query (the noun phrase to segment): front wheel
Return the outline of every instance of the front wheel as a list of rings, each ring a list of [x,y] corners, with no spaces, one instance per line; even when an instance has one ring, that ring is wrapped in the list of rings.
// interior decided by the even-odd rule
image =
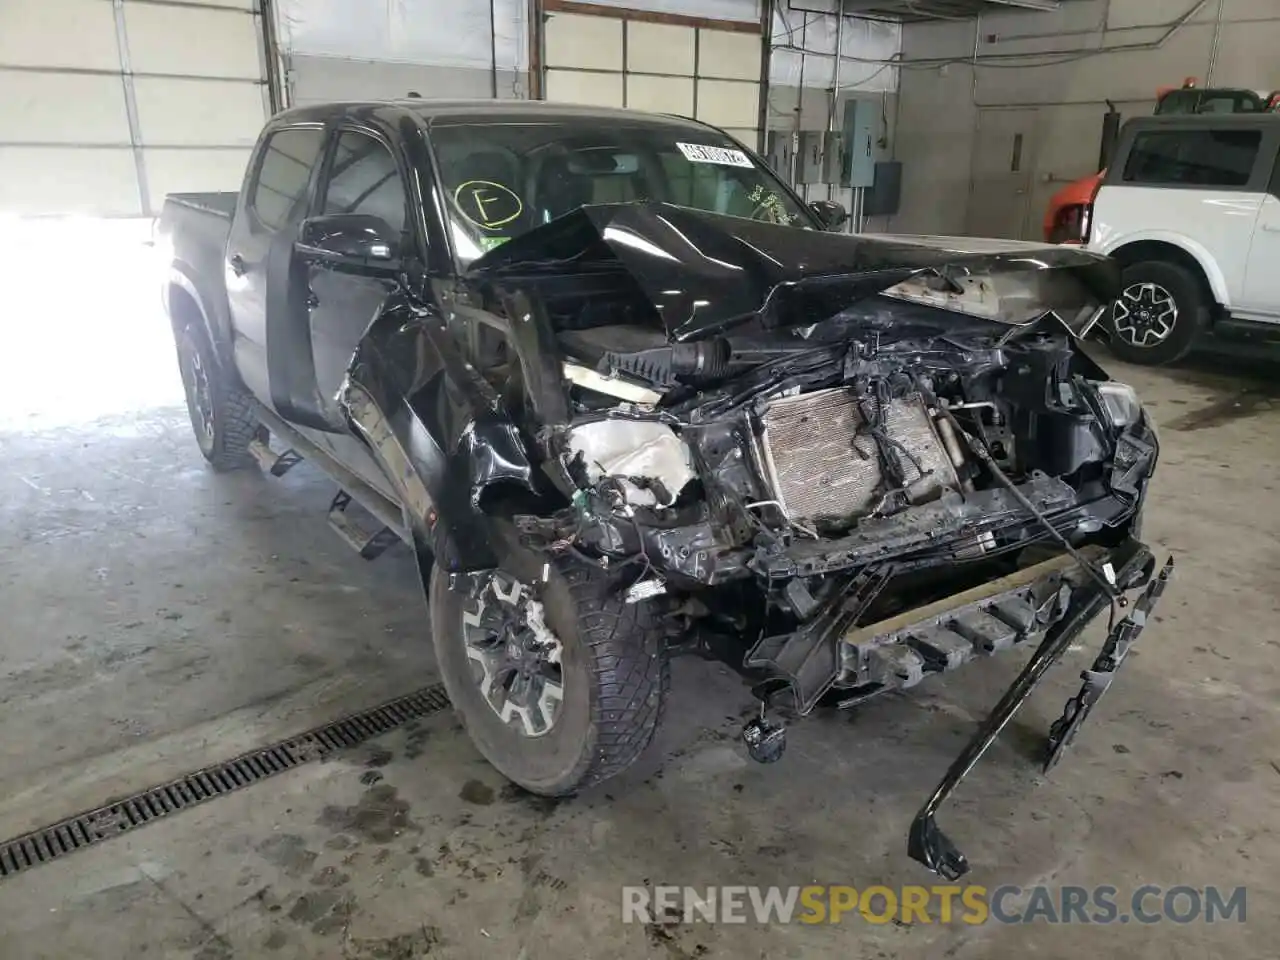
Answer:
[[[1209,299],[1199,278],[1183,266],[1163,261],[1147,261],[1131,265],[1122,272],[1122,295],[1113,305],[1110,320],[1112,351],[1122,360],[1138,364],[1157,365],[1175,362],[1188,354],[1208,321]]]
[[[176,342],[179,364],[190,420],[201,452],[215,470],[230,471],[253,463],[248,446],[261,428],[253,409],[252,396],[225,376],[203,331],[188,324],[177,333]]]
[[[430,605],[433,642],[443,680],[455,710],[479,752],[505,777],[533,793],[560,797],[617,774],[634,762],[652,739],[660,720],[669,683],[669,669],[655,617],[646,604],[627,604],[608,588],[603,573],[585,564],[552,562],[521,547],[504,548],[501,569],[473,577],[470,589],[450,590],[448,573],[437,564],[431,572]]]

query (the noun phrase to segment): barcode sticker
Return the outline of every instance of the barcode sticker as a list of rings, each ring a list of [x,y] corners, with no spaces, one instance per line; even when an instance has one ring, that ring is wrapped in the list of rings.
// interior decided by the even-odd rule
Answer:
[[[677,142],[676,145],[686,159],[692,162],[750,168],[754,166],[749,157],[741,150],[706,145]]]

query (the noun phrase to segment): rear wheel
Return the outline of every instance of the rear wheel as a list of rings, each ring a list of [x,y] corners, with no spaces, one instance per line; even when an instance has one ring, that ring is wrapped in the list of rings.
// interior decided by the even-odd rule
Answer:
[[[201,452],[216,470],[227,471],[244,467],[253,462],[249,452],[249,444],[261,428],[254,412],[251,395],[227,378],[218,364],[207,338],[199,328],[187,325],[177,334],[176,341],[179,364],[190,420]]]
[[[1137,364],[1159,365],[1177,361],[1189,352],[1208,322],[1209,299],[1199,278],[1180,264],[1161,261],[1145,261],[1128,266],[1122,273],[1122,294],[1113,306],[1110,319],[1112,350],[1120,359]]]
[[[501,774],[531,792],[551,796],[564,795],[614,775],[630,765],[651,741],[659,723],[669,683],[669,671],[653,612],[643,603],[626,605],[618,594],[611,594],[601,572],[585,564],[551,562],[519,546],[508,546],[498,571],[476,576],[470,590],[449,590],[449,574],[437,565],[431,573],[430,605],[433,640],[442,677],[455,709],[477,749]]]

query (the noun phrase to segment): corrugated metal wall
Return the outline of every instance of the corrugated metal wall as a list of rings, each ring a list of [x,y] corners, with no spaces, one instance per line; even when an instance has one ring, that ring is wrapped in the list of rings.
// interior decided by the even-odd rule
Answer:
[[[191,0],[181,5],[138,0],[2,0],[0,14],[0,82],[4,100],[0,116],[0,212],[27,214],[87,214],[130,217],[156,212],[166,191],[238,189],[249,152],[269,108],[264,79],[260,21],[254,0]]]
[[[892,62],[900,53],[902,27],[898,23],[845,16],[842,24],[833,13],[813,12],[837,9],[836,0],[808,0],[793,7],[785,0],[779,0],[774,9],[772,32],[773,48],[769,81],[767,128],[785,135],[841,129],[845,103],[852,98],[872,100],[882,120],[875,145],[875,160],[890,158],[899,74]],[[853,190],[825,184],[800,184],[797,188],[808,199],[833,199],[854,210]],[[867,231],[885,230],[887,221],[878,218],[863,224]],[[840,54],[838,77],[836,67],[837,38]]]
[[[277,0],[278,40],[284,60],[290,103],[301,104],[339,99],[396,98],[415,90],[424,97],[524,97],[528,95],[528,25],[527,0],[486,0]]]
[[[903,208],[892,227],[901,232],[961,233],[1000,230],[1008,235],[1040,239],[1043,213],[1052,194],[1069,182],[1096,171],[1106,99],[1114,101],[1125,116],[1147,115],[1153,108],[1157,89],[1197,76],[1203,85],[1236,86],[1268,91],[1280,88],[1280,1],[1259,0],[1077,0],[1055,13],[1014,13],[985,16],[979,21],[907,25],[904,30],[902,82],[895,152],[904,163]],[[1003,161],[1007,174],[1013,137],[1022,136],[1018,176],[1005,176],[1003,193],[989,174],[993,161]],[[998,219],[990,215],[993,205],[1007,211]]]
[[[758,22],[671,18],[671,22],[649,22],[639,13],[629,16],[610,8],[599,14],[551,11],[546,17],[543,59],[546,99],[645,110],[690,116],[721,127],[752,147],[756,144],[759,119],[762,43]]]

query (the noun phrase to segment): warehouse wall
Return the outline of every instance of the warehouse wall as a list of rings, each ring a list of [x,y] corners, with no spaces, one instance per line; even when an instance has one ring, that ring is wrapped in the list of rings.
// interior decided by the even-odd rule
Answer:
[[[492,0],[462,0],[274,0],[289,103],[302,104],[349,98],[393,98],[414,90],[426,97],[487,97],[518,98],[530,95],[528,0]],[[835,74],[838,0],[803,0],[793,9],[788,0],[776,0],[770,34],[772,46],[766,128],[788,133],[828,130]],[[900,24],[845,17],[840,31],[841,63],[834,127],[839,130],[845,101],[856,96],[873,100],[883,116],[877,159],[890,157],[899,71],[889,62],[900,53],[902,30]],[[592,0],[595,4],[692,17],[760,23],[761,0]],[[801,190],[809,200],[830,197],[853,207],[850,190],[811,184]],[[759,57],[744,65],[753,77],[758,76]],[[752,129],[758,112],[754,100],[749,107]],[[867,224],[867,229],[886,229],[884,221]]]
[[[566,10],[549,3],[542,48],[543,92],[548,100],[612,107],[627,107],[695,117],[721,127],[749,143],[756,143],[760,114],[760,84],[762,45],[759,21],[710,19],[682,11],[683,17],[659,23],[645,17],[646,11],[598,6]],[[753,4],[747,2],[746,13],[753,13]]]
[[[277,35],[283,58],[290,104],[304,104],[338,99],[393,98],[415,91],[428,98],[491,97],[495,88],[499,98],[528,96],[528,25],[526,0],[491,0],[465,0],[276,0]]]
[[[801,110],[801,130],[826,130],[831,88],[835,80],[834,57],[837,35],[836,16],[789,9],[786,0],[779,0],[773,16],[768,123],[769,129],[794,129],[797,109]],[[887,62],[899,55],[903,28],[897,23],[846,17],[840,34],[841,56],[839,84],[842,97],[896,92],[899,71]],[[814,9],[834,6],[833,0],[821,0],[804,6]]]
[[[1151,112],[1157,87],[1177,85],[1190,75],[1204,83],[1264,90],[1280,89],[1280,1],[1262,0],[1075,0],[1054,13],[1010,13],[983,16],[979,21],[915,24],[904,26],[895,154],[904,163],[903,210],[892,222],[894,231],[941,233],[988,232],[1002,225],[1027,237],[1039,237],[1039,222],[1049,198],[1061,185],[1096,170],[1105,100],[1110,98],[1127,118]],[[1008,152],[996,141],[1013,129],[1024,130],[1022,177],[993,176]]]
[[[300,105],[348,99],[379,99],[405,96],[410,90],[431,98],[490,98],[495,84],[490,69],[394,62],[375,59],[295,54],[289,58],[288,78],[292,105]],[[524,98],[528,90],[526,73],[500,69],[495,76],[498,98]]]
[[[529,96],[529,0],[493,0],[492,8],[489,0],[276,0],[279,42],[284,55],[290,103],[301,104],[346,98],[391,98],[413,90],[425,97],[490,97],[521,98]],[[592,4],[707,18],[760,22],[760,0],[587,0]],[[497,30],[491,44],[491,21]]]
[[[583,0],[598,6],[607,6],[724,20],[740,20],[758,22],[760,17],[760,0]]]
[[[877,160],[890,158],[892,149],[899,71],[889,63],[899,55],[903,32],[900,24],[846,16],[839,31],[835,15],[812,12],[824,9],[836,10],[836,0],[805,0],[792,9],[786,0],[780,0],[775,4],[771,36],[772,45],[766,129],[783,132],[826,131],[831,111],[833,87],[836,83],[834,54],[839,33],[841,59],[833,129],[840,130],[846,100],[854,98],[868,98],[879,104],[883,121],[877,144]],[[850,209],[854,206],[850,189],[813,183],[796,187],[808,199],[835,199]],[[864,225],[868,232],[887,229],[888,220],[873,220]]]

